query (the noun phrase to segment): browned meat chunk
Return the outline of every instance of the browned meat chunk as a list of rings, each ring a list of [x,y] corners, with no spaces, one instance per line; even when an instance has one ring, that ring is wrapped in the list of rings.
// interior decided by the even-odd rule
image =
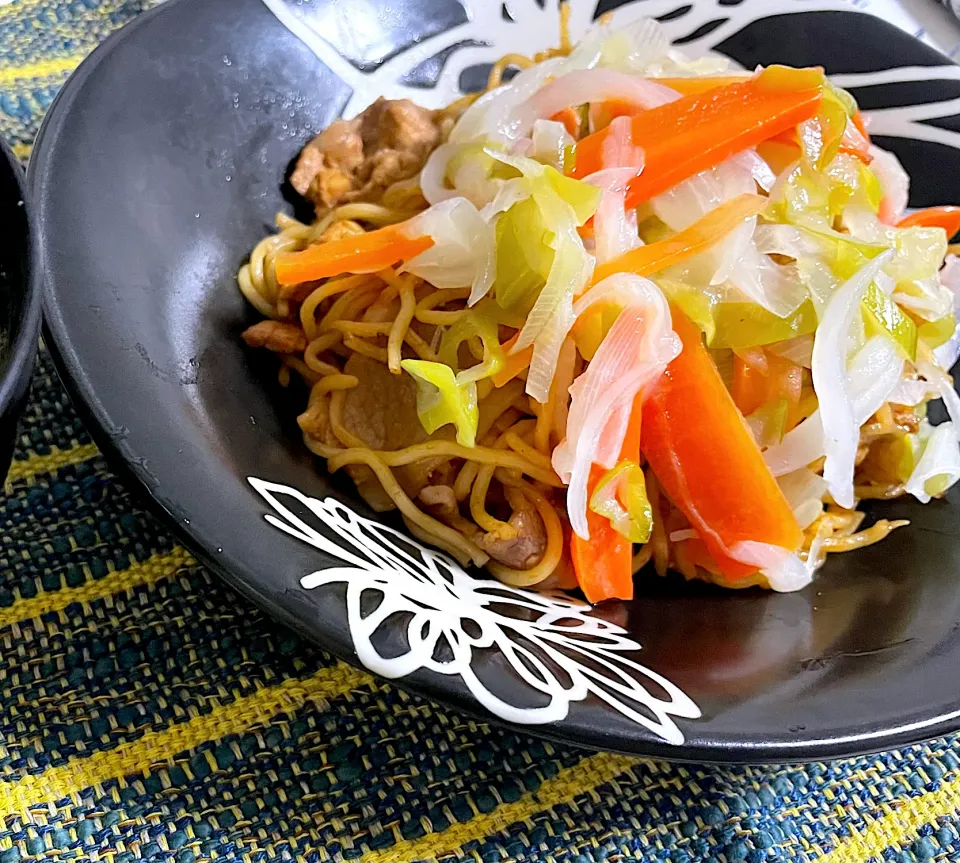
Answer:
[[[319,239],[320,242],[333,242],[345,239],[351,236],[356,236],[365,233],[363,227],[355,221],[349,220],[341,220],[333,223],[322,233]]]
[[[290,178],[294,188],[322,210],[344,203],[375,200],[392,184],[413,177],[421,170],[429,154],[441,141],[442,113],[424,109],[407,100],[387,100],[380,98],[354,120],[337,120],[306,145]]]
[[[344,402],[342,419],[345,427],[375,450],[396,450],[424,441],[428,436],[419,421],[416,410],[416,385],[411,375],[393,375],[384,363],[354,352],[345,364],[344,373],[358,377],[358,386],[347,391]]]
[[[289,354],[303,353],[307,345],[306,336],[300,327],[291,323],[272,320],[264,320],[248,328],[241,336],[250,347],[263,347],[278,353]]]
[[[384,364],[359,354],[352,354],[343,371],[358,378],[359,386],[346,391],[341,419],[345,428],[361,439],[373,450],[397,450],[432,439],[449,439],[454,434],[450,428],[442,428],[431,436],[424,431],[416,411],[416,384],[409,375],[393,375]],[[448,457],[438,456],[394,469],[394,473],[405,492],[413,499],[426,486],[431,476],[449,461]],[[347,467],[363,496],[374,508],[383,503],[384,496],[378,480],[365,465]]]
[[[522,570],[535,566],[542,558],[546,550],[546,531],[539,513],[518,490],[506,487],[505,494],[513,512],[508,523],[502,531],[482,532],[478,526],[464,518],[460,511],[452,487],[441,485],[426,486],[420,493],[417,501],[435,518],[462,532],[495,560],[506,566]]]
[[[482,534],[474,539],[477,545],[497,561],[508,567],[521,570],[530,569],[542,559],[547,547],[546,531],[542,520],[535,508],[524,496],[514,489],[507,487],[505,493],[513,511],[508,523],[511,529],[510,534],[501,536],[495,531]]]
[[[317,202],[324,202],[329,206],[352,188],[352,176],[363,160],[363,142],[359,134],[360,117],[350,121],[337,120],[309,142],[303,149],[290,179],[291,184],[300,194]]]

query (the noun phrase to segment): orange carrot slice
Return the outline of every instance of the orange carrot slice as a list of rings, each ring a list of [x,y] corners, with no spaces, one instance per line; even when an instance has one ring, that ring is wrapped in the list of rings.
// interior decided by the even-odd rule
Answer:
[[[765,543],[794,551],[800,547],[802,533],[792,511],[701,340],[701,331],[674,308],[673,325],[683,344],[682,352],[673,360],[644,404],[642,451],[663,489],[695,528],[721,571],[732,579],[741,579],[752,570],[731,558],[727,551],[743,540]]]
[[[399,262],[409,260],[434,245],[434,240],[428,236],[410,238],[403,233],[402,224],[385,227],[378,230],[308,247],[302,251],[282,253],[277,256],[275,270],[278,282],[283,285],[293,284],[325,278],[345,273],[365,273],[376,272]]]

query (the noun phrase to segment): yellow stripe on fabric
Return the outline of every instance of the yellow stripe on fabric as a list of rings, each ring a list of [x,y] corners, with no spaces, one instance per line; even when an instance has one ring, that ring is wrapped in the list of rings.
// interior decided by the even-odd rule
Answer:
[[[47,613],[61,611],[73,603],[86,603],[124,592],[133,588],[151,584],[174,575],[180,568],[195,564],[193,557],[183,548],[177,547],[171,552],[155,554],[143,562],[136,563],[124,570],[115,571],[98,580],[90,580],[81,585],[43,593],[30,599],[23,599],[6,608],[0,609],[0,628],[33,619]]]
[[[295,712],[309,702],[323,702],[373,682],[368,675],[342,663],[321,671],[307,680],[289,680],[274,687],[267,687],[203,715],[158,731],[150,731],[138,740],[120,745],[112,750],[96,752],[15,782],[0,784],[0,810],[4,815],[23,811],[34,804],[55,802],[111,780],[133,775],[145,775],[157,766],[172,766],[174,756],[192,750],[202,743],[245,732],[253,726],[266,723],[279,713]]]
[[[40,78],[58,75],[63,75],[73,71],[84,58],[86,54],[80,54],[49,60],[44,60],[29,64],[18,66],[0,67],[0,86],[4,86],[20,80]]]
[[[360,858],[361,863],[394,863],[407,860],[435,860],[441,857],[457,853],[463,844],[504,830],[512,824],[524,821],[541,812],[563,804],[570,804],[578,796],[590,792],[629,770],[639,762],[637,758],[603,753],[587,757],[574,766],[564,769],[554,777],[546,780],[534,793],[528,793],[515,802],[502,805],[489,813],[481,814],[467,822],[455,824],[443,832],[412,840],[401,840],[391,847],[369,851]]]
[[[0,1],[0,19],[9,14],[18,13],[22,13],[34,6],[40,5],[45,0],[16,0],[13,2],[9,2],[5,5]]]
[[[882,857],[887,848],[906,845],[914,839],[921,828],[941,817],[949,816],[960,810],[960,777],[942,784],[940,788],[903,801],[899,804],[883,806],[884,814],[862,829],[853,829],[850,835],[841,839],[834,849],[817,858],[817,863],[861,863],[869,859]]]
[[[68,450],[64,450],[54,447],[51,452],[43,455],[32,455],[28,458],[23,460],[16,460],[12,462],[7,476],[7,484],[30,478],[38,474],[53,472],[65,466],[82,462],[98,455],[99,451],[94,443],[78,445]]]
[[[32,144],[17,143],[12,146],[12,150],[16,158],[22,161],[27,160],[31,154],[32,150]]]

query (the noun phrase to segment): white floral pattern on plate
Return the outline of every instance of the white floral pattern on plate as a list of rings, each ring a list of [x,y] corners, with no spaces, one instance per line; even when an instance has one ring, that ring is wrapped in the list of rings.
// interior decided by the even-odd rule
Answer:
[[[271,525],[343,563],[302,576],[301,584],[306,590],[337,583],[345,584],[348,625],[359,661],[377,675],[395,680],[422,669],[449,676],[458,676],[481,705],[501,719],[518,724],[547,724],[565,719],[572,704],[592,695],[670,743],[681,744],[685,738],[673,718],[697,719],[701,712],[691,699],[671,682],[631,658],[641,647],[625,630],[593,614],[590,606],[558,594],[547,594],[508,587],[496,581],[471,576],[445,553],[425,547],[398,530],[365,518],[334,498],[315,499],[287,486],[249,476],[248,481],[273,509],[264,518]],[[495,650],[510,664],[527,705],[513,703],[494,693],[474,669],[478,651]],[[374,643],[378,630],[390,619],[405,623],[406,650],[398,655],[384,656]],[[291,510],[280,498],[312,514],[338,541],[332,539]]]
[[[461,73],[473,64],[489,63],[509,53],[530,55],[557,45],[559,38],[558,0],[547,0],[542,5],[534,0],[459,0],[466,17],[465,22],[419,41],[367,72],[351,64],[311,24],[306,12],[310,8],[284,0],[262,0],[275,16],[316,54],[318,58],[353,89],[342,114],[349,117],[359,113],[379,95],[389,98],[409,98],[427,107],[442,107],[462,95],[459,86]],[[954,21],[942,21],[949,13],[905,0],[672,0],[626,0],[610,12],[614,25],[623,25],[642,17],[660,18],[669,39],[682,43],[683,52],[696,57],[712,52],[723,41],[758,19],[797,12],[839,11],[880,17],[954,57],[959,48]],[[914,121],[949,117],[957,113],[956,99],[903,109],[880,109],[883,120],[871,132],[938,141],[960,149],[960,135],[942,130],[925,132],[932,127]],[[851,87],[956,77],[956,67],[948,63],[937,67],[900,67],[881,72],[843,76],[837,85]],[[407,76],[423,61],[445,55],[442,74],[434,87],[429,89],[404,83]],[[571,36],[578,41],[592,25],[598,0],[571,0]]]

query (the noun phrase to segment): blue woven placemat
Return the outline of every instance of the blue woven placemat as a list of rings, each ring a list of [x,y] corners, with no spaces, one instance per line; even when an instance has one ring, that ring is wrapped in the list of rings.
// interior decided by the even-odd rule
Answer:
[[[0,863],[22,860],[193,861],[207,860],[520,861],[799,861],[960,861],[960,740],[953,738],[874,757],[798,767],[734,768],[679,766],[584,751],[489,727],[402,693],[326,656],[271,621],[200,567],[108,470],[76,415],[43,352],[0,515]],[[17,0],[0,8],[0,130],[25,160],[43,113],[67,75],[104,36],[142,11],[144,3],[109,0]]]

